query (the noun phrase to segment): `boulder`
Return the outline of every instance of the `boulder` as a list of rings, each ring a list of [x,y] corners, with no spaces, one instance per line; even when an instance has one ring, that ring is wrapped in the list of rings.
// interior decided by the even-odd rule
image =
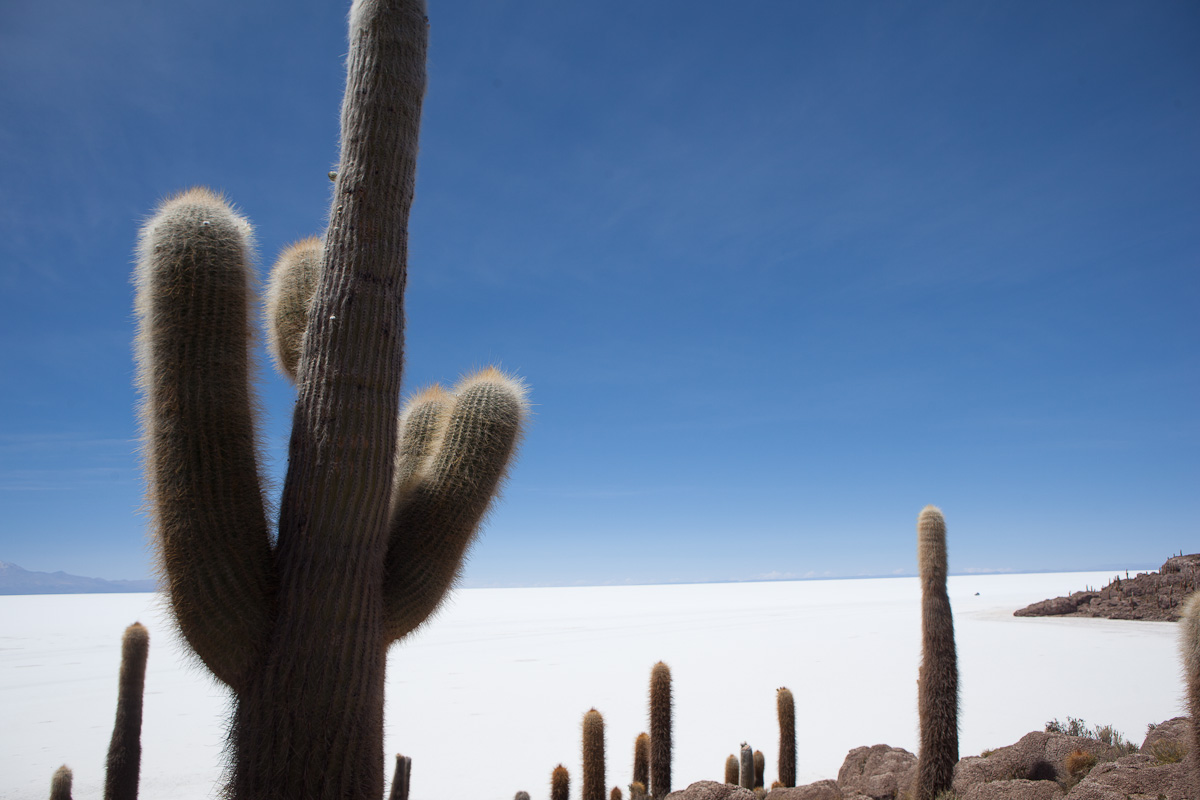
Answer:
[[[1015,779],[973,784],[959,800],[1056,800],[1064,796],[1063,790],[1056,781]]]
[[[1188,762],[1162,764],[1149,754],[1133,754],[1112,762],[1099,764],[1089,772],[1087,776],[1066,795],[1066,800],[1164,800],[1193,800],[1196,796],[1192,781],[1193,776]]]
[[[952,787],[961,797],[974,785],[989,782],[1021,779],[1037,781],[1064,781],[1068,778],[1064,761],[1072,751],[1081,750],[1095,755],[1098,761],[1111,761],[1122,755],[1119,749],[1090,738],[1032,731],[1013,745],[997,749],[986,756],[961,758],[956,766]]]
[[[700,781],[691,784],[687,788],[669,793],[666,800],[756,800],[754,792],[734,785],[711,781]]]
[[[844,800],[844,796],[837,783],[831,780],[823,780],[802,786],[772,789],[766,796],[767,800]]]
[[[844,796],[862,795],[873,800],[893,800],[910,790],[915,774],[917,757],[905,749],[879,744],[869,747],[860,747],[850,751],[839,770],[837,784]]]

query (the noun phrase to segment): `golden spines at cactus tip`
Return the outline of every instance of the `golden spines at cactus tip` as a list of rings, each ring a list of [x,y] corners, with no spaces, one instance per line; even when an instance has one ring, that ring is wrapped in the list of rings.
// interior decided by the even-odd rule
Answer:
[[[550,796],[551,800],[569,800],[569,773],[563,764],[559,764],[553,769],[551,777],[551,787]]]
[[[737,786],[739,782],[739,761],[736,755],[730,754],[726,760],[724,768],[724,783]]]
[[[923,582],[944,585],[947,575],[946,524],[941,510],[933,505],[927,505],[920,513],[918,521],[918,563],[919,573]]]
[[[631,782],[641,784],[643,788],[649,785],[650,763],[650,737],[648,733],[640,732],[635,740],[632,778]]]

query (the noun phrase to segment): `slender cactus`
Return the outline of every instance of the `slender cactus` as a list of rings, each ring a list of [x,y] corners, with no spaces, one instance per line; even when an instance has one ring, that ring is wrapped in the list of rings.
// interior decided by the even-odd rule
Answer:
[[[958,755],[958,675],[952,615],[946,585],[948,575],[945,522],[941,510],[928,505],[921,512],[918,522],[918,558],[922,592],[922,656],[918,684],[918,705],[920,724],[920,749],[913,795],[916,800],[932,800],[940,793],[950,788]]]
[[[282,368],[293,363],[298,391],[277,532],[271,536],[260,477],[250,382],[252,232],[249,223],[209,190],[195,189],[168,200],[142,230],[137,271],[138,353],[145,463],[154,537],[175,621],[199,660],[234,693],[228,796],[233,800],[377,798],[383,796],[383,696],[387,646],[427,620],[449,590],[514,451],[527,407],[523,385],[491,369],[467,378],[453,394],[439,389],[419,394],[400,415],[408,216],[413,196],[428,30],[423,0],[353,0],[339,167],[315,281],[286,279],[288,257],[271,283],[273,324],[292,319],[287,336],[272,327],[272,343]]]
[[[787,687],[782,687],[777,690],[777,713],[780,731],[780,739],[778,763],[778,778],[783,787],[794,787],[796,779],[796,737],[794,700],[792,692]]]
[[[753,751],[751,747],[746,743],[742,743],[740,750],[739,769],[739,778],[738,785],[742,788],[749,789],[753,789],[755,772],[754,766]]]
[[[569,800],[569,772],[561,763],[554,768],[551,777],[551,787],[550,796],[551,800]]]
[[[765,756],[761,751],[755,750],[753,754],[754,774],[754,788],[759,788],[764,786],[765,780]]]
[[[61,765],[52,776],[50,800],[72,800],[72,792],[73,772],[65,765]]]
[[[650,793],[657,800],[662,800],[671,790],[672,726],[672,698],[670,669],[665,663],[660,661],[652,668],[650,691]]]
[[[1184,671],[1191,736],[1190,748],[1192,755],[1191,760],[1194,772],[1193,781],[1196,791],[1200,794],[1200,592],[1195,592],[1183,602],[1180,623],[1180,646]]]
[[[724,783],[734,785],[739,785],[739,761],[737,757],[731,754],[726,760],[725,764],[724,779]]]
[[[407,757],[397,753],[395,757],[395,767],[389,800],[408,800],[410,788],[412,761],[411,757]]]
[[[140,770],[144,686],[149,642],[147,628],[136,622],[127,628],[123,636],[116,718],[108,752],[104,800],[137,800]]]
[[[632,782],[639,783],[644,787],[649,785],[650,763],[650,737],[648,733],[642,732],[635,738],[632,778]]]
[[[606,781],[605,772],[604,721],[600,712],[593,708],[584,715],[582,726],[582,778],[581,787],[583,800],[605,800],[605,789]]]

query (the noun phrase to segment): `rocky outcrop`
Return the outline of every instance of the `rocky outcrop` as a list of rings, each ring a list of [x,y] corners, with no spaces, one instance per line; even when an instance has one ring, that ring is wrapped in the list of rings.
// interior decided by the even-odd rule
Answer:
[[[1090,738],[1057,733],[1031,732],[1012,745],[992,751],[987,755],[962,758],[956,766],[952,789],[960,796],[964,796],[974,786],[987,783],[1020,780],[1051,783],[1057,786],[1059,782],[1066,783],[1069,779],[1065,765],[1068,754],[1080,750],[1095,755],[1097,762],[1114,760],[1122,755],[1122,751],[1118,748]]]
[[[1055,781],[1014,779],[975,784],[960,796],[961,800],[1057,800],[1065,795],[1062,788]]]
[[[766,800],[845,800],[845,796],[836,782],[829,780],[822,780],[805,786],[773,789],[766,795]]]
[[[752,791],[730,784],[721,783],[713,781],[701,781],[690,784],[687,788],[669,793],[666,800],[758,800]]]
[[[1136,577],[1123,579],[1118,576],[1108,585],[1097,591],[1081,591],[1066,597],[1053,598],[1035,603],[1014,612],[1014,616],[1070,616],[1133,620],[1177,621],[1180,617],[1182,602],[1189,594],[1200,588],[1200,554],[1174,556],[1165,562],[1159,572],[1139,573]]]
[[[876,800],[890,800],[908,793],[914,780],[917,761],[916,755],[904,749],[880,744],[869,747],[860,747],[850,751],[838,773],[837,785],[845,796],[850,797],[857,795]]]
[[[1190,767],[1186,762],[1176,763],[1162,763],[1152,756],[1140,753],[1123,757],[1114,762],[1099,764],[1090,771],[1087,776],[1066,795],[1066,800],[1127,800],[1131,798],[1149,798],[1167,800],[1193,800],[1192,777]]]

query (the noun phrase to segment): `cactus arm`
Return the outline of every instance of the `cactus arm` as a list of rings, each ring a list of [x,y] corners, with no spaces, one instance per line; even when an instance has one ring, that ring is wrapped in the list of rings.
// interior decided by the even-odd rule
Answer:
[[[272,269],[267,288],[265,307],[268,342],[274,361],[282,373],[292,381],[296,380],[304,332],[307,326],[310,305],[316,290],[323,255],[320,239],[313,237],[295,243],[283,252]]]
[[[213,674],[236,690],[259,652],[273,613],[273,564],[258,468],[249,377],[251,227],[219,197],[206,189],[193,189],[166,201],[140,233],[137,270],[138,378],[142,394],[141,421],[152,530],[173,613],[187,642]]]
[[[105,800],[137,800],[140,771],[144,684],[149,643],[148,633],[145,627],[136,622],[127,628],[123,636],[117,712],[107,758]]]
[[[262,668],[239,694],[231,736],[233,769],[228,792],[238,798],[374,798],[383,796],[383,714],[385,658],[382,579],[403,355],[403,295],[406,277],[407,223],[413,196],[428,33],[424,4],[413,0],[356,0],[350,11],[350,40],[339,165],[320,276],[304,336],[276,551],[280,602]]]
[[[523,385],[492,368],[466,378],[452,395],[436,389],[425,392],[410,403],[401,425],[384,582],[387,641],[396,641],[417,627],[434,612],[454,583],[466,553],[511,461],[528,409]]]

